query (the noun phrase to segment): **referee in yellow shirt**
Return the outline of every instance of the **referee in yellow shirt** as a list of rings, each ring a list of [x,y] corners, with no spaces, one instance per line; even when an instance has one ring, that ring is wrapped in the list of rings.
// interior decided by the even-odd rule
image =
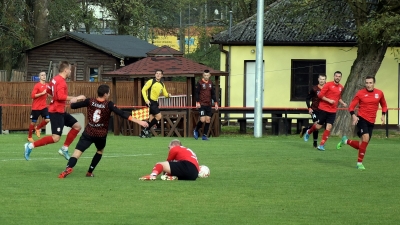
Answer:
[[[150,138],[150,129],[161,120],[162,116],[159,108],[158,99],[161,94],[161,93],[166,97],[171,97],[171,94],[168,93],[166,89],[164,84],[160,81],[163,76],[163,71],[159,69],[155,71],[155,78],[148,80],[142,89],[142,95],[144,100],[149,107],[149,126],[142,130],[140,137],[143,138]]]

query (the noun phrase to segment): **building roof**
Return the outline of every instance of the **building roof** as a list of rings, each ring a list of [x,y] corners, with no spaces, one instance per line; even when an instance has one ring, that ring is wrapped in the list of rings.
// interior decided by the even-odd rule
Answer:
[[[147,51],[147,56],[169,56],[182,57],[183,55],[183,53],[179,51],[165,45],[148,52]]]
[[[109,35],[89,34],[74,32],[67,32],[62,36],[58,38],[49,41],[33,47],[27,50],[28,51],[53,42],[62,39],[67,38],[65,39],[71,38],[75,40],[97,49],[114,56],[118,58],[141,58],[146,57],[146,53],[157,48],[157,46],[151,44],[145,41],[135,37],[128,35]]]
[[[343,45],[354,45],[356,42],[356,37],[350,29],[344,29],[343,26],[331,26],[321,32],[312,34],[305,36],[304,33],[305,25],[301,22],[303,18],[295,18],[290,19],[285,17],[285,13],[282,9],[282,4],[287,4],[289,0],[280,0],[282,1],[277,1],[268,6],[264,14],[264,30],[263,28],[264,45],[314,45],[318,42],[318,45]],[[251,17],[231,27],[231,31],[228,29],[213,36],[211,42],[213,44],[242,45],[255,45],[257,29],[256,24],[257,16],[256,14]],[[345,26],[349,28],[354,28],[354,23],[350,22]],[[339,15],[348,9],[342,8],[343,12],[334,13]],[[277,12],[279,13],[279,19],[276,18]],[[331,14],[327,13],[327,16],[332,16]],[[297,24],[294,27],[293,24]]]
[[[148,57],[144,58],[126,66],[114,71],[102,74],[103,77],[124,77],[128,78],[143,77],[150,77],[154,76],[156,70],[159,69],[163,70],[164,76],[179,76],[192,77],[203,74],[204,70],[209,70],[213,76],[227,76],[228,72],[219,71],[202,64],[193,61],[189,59],[185,58],[180,55],[176,56],[169,56],[165,53],[181,53],[167,46],[162,46],[157,49],[153,50],[148,53]],[[156,53],[162,53],[164,54],[154,54]]]

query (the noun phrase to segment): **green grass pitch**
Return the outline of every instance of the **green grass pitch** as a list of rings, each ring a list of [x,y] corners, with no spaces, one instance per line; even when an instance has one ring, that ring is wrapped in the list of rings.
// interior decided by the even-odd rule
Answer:
[[[340,138],[334,136],[328,139],[325,152],[318,151],[311,147],[313,141],[306,143],[296,135],[286,136],[268,136],[261,138],[254,138],[249,135],[233,135],[211,138],[209,142],[187,138],[181,138],[183,145],[192,149],[197,155],[200,163],[208,166],[211,171],[211,177],[193,182],[187,181],[138,181],[139,177],[150,173],[155,163],[166,159],[168,151],[167,146],[171,138],[161,138],[141,139],[137,137],[117,136],[109,134],[104,156],[94,172],[95,178],[86,178],[85,174],[95,151],[94,146],[87,150],[77,164],[73,173],[63,180],[56,177],[64,169],[67,161],[56,152],[66,137],[58,143],[34,149],[30,161],[25,161],[23,154],[23,145],[26,139],[26,134],[0,135],[0,224],[134,224],[302,224],[306,225],[313,224],[398,224],[400,220],[400,172],[399,168],[400,150],[398,137],[386,139],[382,138],[373,138],[367,150],[364,161],[365,171],[356,170],[357,151],[346,145],[340,150],[334,149]],[[77,139],[71,146],[70,152],[76,146]]]

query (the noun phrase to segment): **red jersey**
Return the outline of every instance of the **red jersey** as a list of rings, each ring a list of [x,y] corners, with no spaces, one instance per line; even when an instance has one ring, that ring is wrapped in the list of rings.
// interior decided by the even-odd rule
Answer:
[[[174,147],[170,149],[168,156],[167,161],[172,161],[176,160],[177,161],[188,161],[195,165],[198,171],[199,171],[199,166],[196,154],[190,149],[187,148],[183,146],[174,146]]]
[[[60,113],[64,113],[65,111],[66,102],[68,95],[68,90],[67,85],[65,79],[60,75],[58,75],[53,78],[49,84],[50,89],[49,89],[48,93],[53,96],[49,106],[49,112],[53,113],[57,112]]]
[[[351,103],[349,107],[349,111],[354,111],[358,103],[359,107],[357,115],[361,117],[369,122],[374,124],[376,119],[376,116],[379,105],[380,104],[382,108],[382,112],[385,113],[387,112],[387,104],[384,95],[382,91],[378,89],[374,89],[373,91],[368,91],[365,87],[357,92]]]
[[[341,99],[341,92],[342,94],[344,88],[341,84],[337,84],[333,81],[329,82],[327,82],[323,87],[318,95],[318,96],[321,100],[318,107],[321,110],[332,113],[336,113],[339,99]],[[321,99],[325,97],[329,99],[336,101],[335,102],[334,104],[330,104],[330,103]]]
[[[38,97],[35,97],[35,95],[41,93],[45,90],[47,90],[47,84],[42,84],[41,82],[37,82],[39,83],[36,83],[31,93],[31,98],[33,99],[32,106],[32,110],[41,110],[45,108],[46,108],[47,104],[46,102],[47,98],[47,93]]]

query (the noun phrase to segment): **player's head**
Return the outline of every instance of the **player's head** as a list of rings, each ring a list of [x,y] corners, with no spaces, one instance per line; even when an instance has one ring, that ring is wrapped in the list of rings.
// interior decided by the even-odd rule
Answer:
[[[101,97],[108,98],[110,94],[110,87],[107,85],[103,84],[99,86],[97,91],[98,97]]]
[[[342,77],[342,73],[340,71],[336,71],[334,74],[334,82],[338,84],[338,82],[339,84]]]
[[[42,71],[42,72],[39,73],[39,77],[40,81],[46,81],[46,73]]]
[[[62,61],[59,66],[59,73],[65,76],[65,78],[69,78],[71,74],[71,65],[66,61]]]
[[[155,73],[155,77],[157,81],[160,81],[163,76],[163,71],[160,69],[156,69]]]
[[[211,75],[209,70],[204,70],[203,75],[202,75],[204,80],[207,81],[208,81]]]
[[[180,141],[178,139],[174,139],[170,142],[169,147],[170,150],[172,147],[178,146],[181,146],[182,145]]]
[[[324,74],[320,74],[318,78],[318,82],[320,86],[323,86],[326,82],[326,75]]]
[[[365,86],[368,91],[373,91],[375,82],[376,82],[376,80],[374,76],[367,76],[365,79]]]

